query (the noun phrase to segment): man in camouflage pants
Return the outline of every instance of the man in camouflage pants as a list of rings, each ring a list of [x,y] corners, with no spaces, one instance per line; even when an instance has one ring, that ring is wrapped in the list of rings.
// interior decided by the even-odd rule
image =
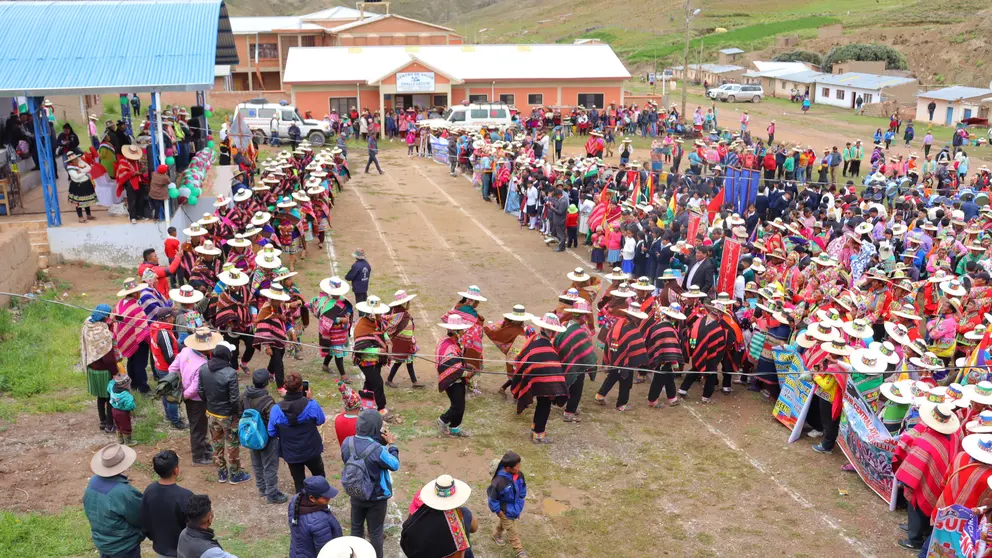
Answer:
[[[202,401],[206,402],[208,429],[212,445],[214,464],[217,469],[218,482],[238,484],[251,479],[251,475],[241,470],[239,451],[238,424],[240,413],[240,397],[237,373],[231,366],[231,350],[219,333],[211,332],[206,328],[199,328],[195,333],[194,343],[202,342],[213,346],[210,359],[200,369],[197,391]]]

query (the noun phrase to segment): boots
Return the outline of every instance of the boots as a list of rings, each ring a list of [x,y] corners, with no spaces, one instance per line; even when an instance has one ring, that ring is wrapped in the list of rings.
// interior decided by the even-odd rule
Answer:
[[[132,447],[136,445],[136,442],[133,441],[131,435],[125,435],[118,431],[117,432],[117,437],[118,443],[122,445],[126,445]]]

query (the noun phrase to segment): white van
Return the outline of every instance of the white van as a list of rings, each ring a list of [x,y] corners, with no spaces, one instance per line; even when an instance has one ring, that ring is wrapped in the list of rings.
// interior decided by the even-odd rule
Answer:
[[[716,98],[722,101],[734,103],[740,101],[758,103],[763,99],[764,93],[762,86],[754,84],[726,84],[715,91]]]
[[[282,141],[289,141],[289,129],[292,123],[296,123],[300,130],[301,136],[315,146],[322,146],[331,134],[330,125],[321,120],[304,120],[298,114],[295,107],[284,102],[278,103],[270,103],[266,99],[258,98],[239,104],[235,109],[235,117],[240,113],[260,143],[271,136],[270,125],[273,116],[279,116],[279,136]]]
[[[506,103],[472,103],[453,106],[448,109],[441,118],[430,120],[422,124],[437,128],[480,128],[484,126],[494,126],[500,128],[508,128],[512,122],[512,110]]]

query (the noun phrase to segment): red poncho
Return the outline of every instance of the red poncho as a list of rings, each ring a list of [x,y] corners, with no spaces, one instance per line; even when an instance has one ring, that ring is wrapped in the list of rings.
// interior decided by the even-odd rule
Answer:
[[[895,456],[897,459],[905,455],[895,475],[896,480],[905,486],[904,490],[907,501],[918,508],[927,516],[931,516],[936,509],[937,501],[942,492],[951,462],[960,446],[960,433],[946,435],[938,433],[921,422],[914,427],[913,432],[904,433],[900,441],[900,447]]]

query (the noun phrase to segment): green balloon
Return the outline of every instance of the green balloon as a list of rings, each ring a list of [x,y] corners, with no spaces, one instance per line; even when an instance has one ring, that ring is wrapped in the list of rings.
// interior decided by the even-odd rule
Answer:
[[[213,116],[213,112],[208,110],[204,112],[205,117],[209,118]]]
[[[175,160],[174,157],[170,156],[168,156],[167,158],[166,156],[165,163],[170,166],[171,166],[175,164]]]
[[[178,189],[169,189],[168,194],[171,199],[175,199],[179,197],[179,193]]]
[[[202,191],[202,189],[197,187],[195,187],[191,189],[191,193],[193,198],[197,198],[201,195]]]
[[[208,148],[213,149],[215,144],[213,140],[209,140],[206,145],[207,145]]]
[[[198,202],[198,198],[195,196],[190,196],[187,201],[188,205],[196,205]]]

